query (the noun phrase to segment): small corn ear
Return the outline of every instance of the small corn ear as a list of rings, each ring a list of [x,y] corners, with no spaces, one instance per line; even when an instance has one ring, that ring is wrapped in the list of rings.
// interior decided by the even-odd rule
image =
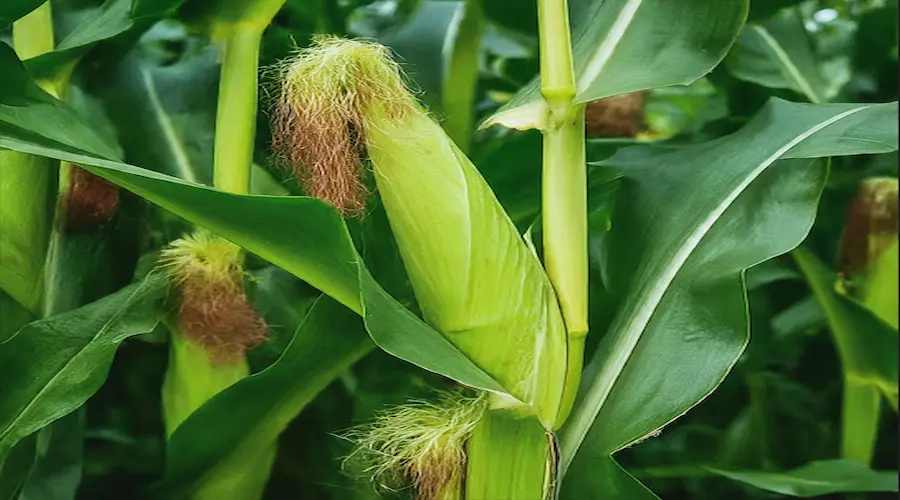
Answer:
[[[243,272],[239,258],[239,248],[229,242],[203,231],[194,234],[175,241],[161,253],[161,262],[180,291],[178,318],[179,331],[201,347],[213,362],[220,364],[230,364],[242,359],[246,349],[264,342],[268,327],[249,302],[243,288]]]
[[[301,178],[336,206],[358,212],[359,204],[342,207],[341,200],[352,196],[330,196],[315,186],[352,186],[346,178],[360,171],[361,153],[366,152],[403,261],[425,319],[508,390],[511,395],[530,406],[545,427],[552,428],[560,404],[566,368],[566,344],[565,329],[555,294],[544,270],[474,165],[455,145],[436,122],[423,111],[403,83],[401,72],[382,46],[369,43],[331,38],[317,40],[315,47],[303,51],[282,66],[283,89],[275,111],[276,148],[289,163],[305,172]]]

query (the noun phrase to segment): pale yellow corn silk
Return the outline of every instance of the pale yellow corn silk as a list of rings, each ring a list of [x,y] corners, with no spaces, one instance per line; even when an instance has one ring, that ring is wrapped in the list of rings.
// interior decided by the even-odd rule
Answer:
[[[232,363],[240,360],[247,348],[260,344],[265,340],[268,327],[251,305],[244,292],[243,285],[243,271],[239,258],[240,249],[232,243],[204,231],[200,231],[175,241],[160,254],[160,262],[170,279],[180,290],[178,314],[178,324],[182,333],[205,348],[211,361],[219,363]]]
[[[323,197],[336,205],[360,192],[345,176],[359,181],[363,158],[367,155],[402,258],[424,318],[484,370],[502,384],[513,397],[531,407],[545,427],[551,428],[560,404],[566,368],[566,344],[565,329],[555,294],[543,269],[474,165],[453,143],[438,124],[419,105],[404,84],[402,74],[383,46],[365,42],[325,38],[281,66],[284,88],[274,114],[275,144],[302,164],[310,192],[327,192]],[[350,204],[345,210],[355,213],[363,206]]]
[[[344,461],[345,469],[358,472],[371,479],[381,490],[394,491],[413,488],[416,500],[437,500],[458,489],[466,466],[466,443],[488,405],[484,395],[469,397],[456,392],[446,392],[441,394],[437,402],[417,401],[390,409],[379,414],[372,423],[348,431],[342,436],[356,444],[353,451]]]

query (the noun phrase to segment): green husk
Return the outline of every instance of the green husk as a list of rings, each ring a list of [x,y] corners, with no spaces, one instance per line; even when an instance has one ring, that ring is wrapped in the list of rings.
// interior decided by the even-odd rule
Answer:
[[[436,122],[423,111],[404,84],[400,71],[381,45],[333,38],[318,38],[315,45],[279,67],[282,85],[275,109],[273,127],[275,149],[283,162],[298,170],[309,192],[330,202],[349,215],[358,215],[364,208],[365,190],[358,186],[365,150],[403,261],[425,320],[504,386],[513,397],[531,407],[546,428],[553,428],[561,400],[566,368],[566,334],[556,297],[540,262],[523,240],[476,167],[455,145]]]
[[[501,409],[487,411],[475,429],[467,445],[466,499],[520,499],[539,500],[551,498],[554,484],[555,461],[551,434],[545,431],[538,421],[531,415],[520,415],[515,412]]]

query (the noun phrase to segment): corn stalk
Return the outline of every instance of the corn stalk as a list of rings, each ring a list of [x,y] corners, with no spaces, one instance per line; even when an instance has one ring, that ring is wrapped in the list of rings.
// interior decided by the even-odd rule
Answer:
[[[222,2],[213,9],[211,32],[220,45],[222,59],[214,147],[213,186],[223,191],[236,194],[248,194],[255,139],[258,89],[258,62],[260,45],[263,32],[283,2],[263,0],[246,4],[239,2]],[[249,366],[242,351],[233,359],[218,359],[212,350],[189,335],[183,325],[172,325],[170,362],[163,388],[165,418],[168,436],[172,436],[180,424],[197,409],[220,392],[249,375]],[[251,499],[261,497],[276,453],[275,443],[258,456],[250,456],[205,480],[192,497],[196,499]],[[236,288],[233,292],[243,297],[240,254],[235,254],[231,263],[237,270],[237,276],[221,276],[225,281],[236,280]]]
[[[587,181],[585,144],[584,105],[574,102],[577,91],[575,82],[567,0],[538,0],[541,72],[541,92],[547,107],[543,138],[543,197],[542,218],[543,246],[545,267],[559,301],[567,331],[566,379],[562,405],[555,427],[560,427],[565,421],[572,408],[579,385],[583,362],[585,337],[588,331]]]

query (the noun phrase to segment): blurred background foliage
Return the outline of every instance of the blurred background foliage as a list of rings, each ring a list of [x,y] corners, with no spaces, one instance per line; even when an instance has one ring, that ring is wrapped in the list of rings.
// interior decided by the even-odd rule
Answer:
[[[790,255],[747,271],[752,341],[737,366],[714,394],[657,436],[617,455],[621,464],[665,499],[759,499],[777,496],[713,474],[707,467],[779,471],[840,455],[841,366],[826,318]],[[320,32],[374,38],[393,48],[431,111],[467,150],[517,224],[525,231],[535,220],[540,181],[540,134],[533,132],[474,128],[538,73],[536,3],[519,0],[289,0],[264,35],[260,64],[265,70]],[[589,161],[603,160],[622,146],[642,141],[688,144],[709,140],[739,129],[772,95],[794,101],[884,102],[897,99],[897,0],[752,0],[748,26],[723,64],[691,86],[664,88],[592,105]],[[167,19],[140,24],[97,46],[75,68],[69,102],[92,118],[92,124],[116,138],[128,162],[206,184],[211,171],[218,69],[217,52],[191,19],[198,0],[187,2]],[[78,498],[105,499],[138,498],[163,474],[164,434],[159,407],[168,347],[152,333],[122,343],[105,384],[82,409],[53,425],[54,436],[45,438],[43,481],[25,489],[26,499],[66,498],[53,495],[78,485]],[[449,382],[375,349],[329,385],[283,434],[266,498],[353,499],[378,496],[340,465],[350,445],[335,435],[387,406],[428,395]],[[834,269],[839,265],[838,250],[850,204],[864,178],[897,175],[897,155],[842,157],[831,162],[831,175],[807,247]],[[273,327],[273,341],[252,353],[251,364],[260,369],[275,360],[317,292],[286,273],[251,258],[253,300]],[[188,224],[123,192],[124,207],[116,224],[136,228],[132,244],[118,252],[117,286],[146,271],[156,251],[187,228]],[[262,193],[301,193],[290,175],[271,166],[266,115],[259,115],[254,191]],[[57,39],[63,39],[104,6],[95,0],[53,0]],[[884,406],[872,468],[895,469],[898,461],[896,413]],[[598,173],[591,183],[592,222],[601,227],[609,220],[609,186]],[[800,78],[758,44],[762,29],[782,45]],[[394,254],[373,249],[370,258],[385,260],[374,270],[399,265]],[[597,300],[591,323],[604,325],[602,300]],[[4,312],[4,329],[21,322],[12,310]],[[408,286],[379,279],[393,292]],[[570,0],[575,24],[580,0]]]

